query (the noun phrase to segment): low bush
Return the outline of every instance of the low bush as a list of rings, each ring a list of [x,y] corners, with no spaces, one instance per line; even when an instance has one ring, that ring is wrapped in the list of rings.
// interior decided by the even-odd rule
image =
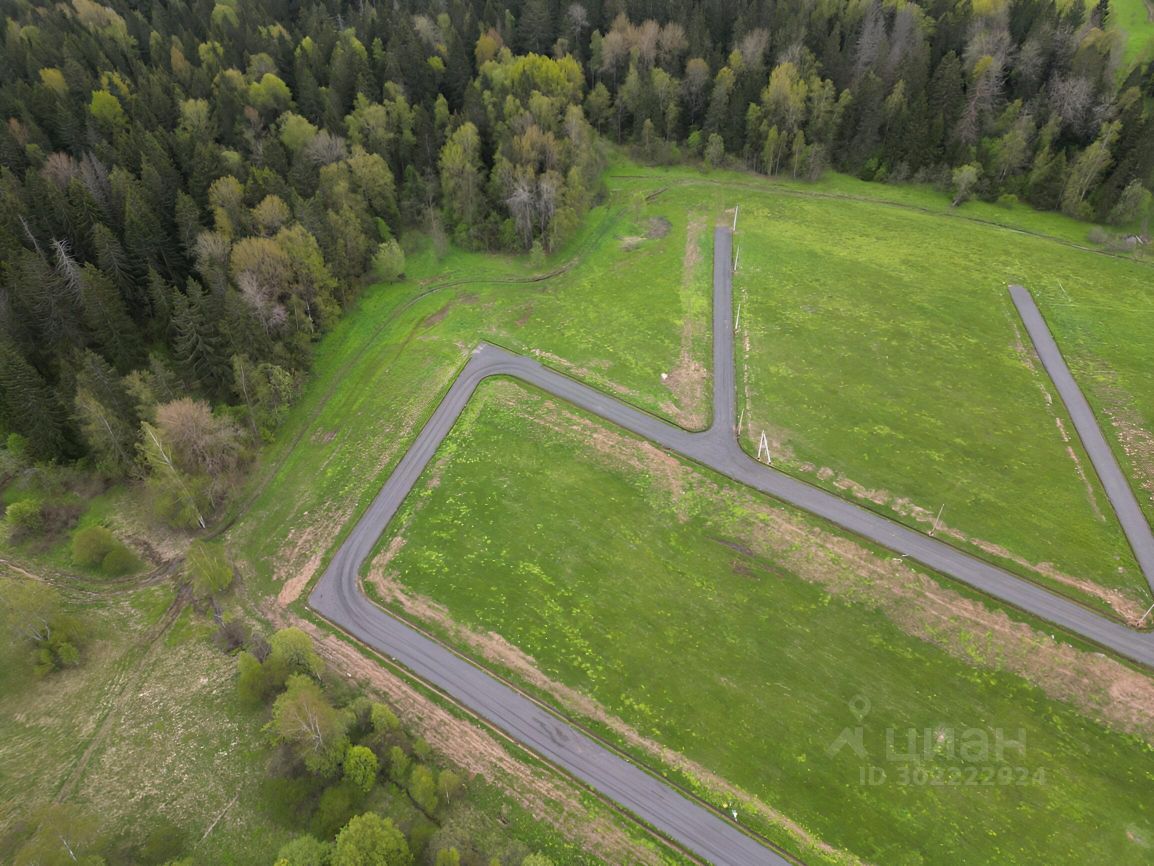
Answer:
[[[130,549],[117,541],[117,545],[106,554],[101,563],[101,572],[107,576],[116,577],[132,574],[141,570],[143,564],[139,557]]]
[[[72,559],[75,564],[84,568],[97,569],[106,576],[116,577],[134,573],[143,567],[143,563],[137,555],[106,528],[101,526],[90,526],[77,531],[72,538]]]

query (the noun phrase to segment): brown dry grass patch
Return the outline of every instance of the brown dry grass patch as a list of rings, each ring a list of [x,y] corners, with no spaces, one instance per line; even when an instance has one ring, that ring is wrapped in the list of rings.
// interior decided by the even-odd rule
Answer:
[[[687,224],[685,248],[682,261],[681,302],[684,318],[680,336],[679,352],[677,362],[663,380],[673,399],[661,406],[679,425],[688,429],[703,429],[708,422],[706,415],[706,402],[709,371],[696,354],[709,325],[703,325],[692,313],[695,292],[700,289],[694,283],[695,272],[702,259],[700,248],[701,238],[706,226],[705,220],[699,216],[690,218]]]

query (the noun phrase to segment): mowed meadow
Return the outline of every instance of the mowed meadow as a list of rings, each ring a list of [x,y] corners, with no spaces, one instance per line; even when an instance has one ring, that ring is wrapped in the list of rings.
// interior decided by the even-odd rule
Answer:
[[[1154,684],[1119,664],[1054,643],[1045,632],[1018,626],[824,525],[690,465],[511,379],[485,382],[398,517],[369,569],[369,591],[382,602],[597,729],[603,736],[753,825],[806,862],[955,863],[1085,863],[1085,827],[1093,826],[1096,861],[1148,863],[1154,849],[1154,825],[1147,809],[1154,720],[1150,706],[1109,706],[1114,688],[1137,679],[1141,693],[1154,698]]]
[[[938,536],[1113,616],[1133,619],[1150,604],[1150,592],[1062,406],[1035,357],[1008,297],[1008,282],[1031,287],[1149,515],[1154,517],[1154,393],[1143,384],[1154,365],[1154,293],[1149,289],[1154,265],[1093,251],[1085,241],[1086,226],[1057,215],[975,202],[953,209],[946,198],[923,188],[868,184],[834,174],[816,185],[769,182],[734,173],[648,168],[618,161],[606,174],[609,195],[572,244],[545,262],[451,251],[439,257],[425,244],[410,252],[407,282],[367,289],[358,305],[317,348],[317,374],[259,468],[236,538],[259,577],[295,599],[354,515],[365,506],[477,343],[484,339],[527,354],[672,422],[699,430],[709,419],[710,269],[713,227],[739,207],[735,299],[740,306],[737,360],[743,444],[752,454],[765,431],[776,466],[925,531],[938,524]]]
[[[1037,359],[1007,293],[1009,282],[1032,289],[1072,369],[1096,409],[1150,515],[1154,489],[1154,394],[1147,384],[1154,357],[1154,267],[968,221],[932,219],[920,213],[874,203],[763,196],[750,199],[740,218],[735,296],[742,307],[739,342],[743,445],[753,454],[766,431],[776,465],[926,531],[937,525],[938,535],[1114,615],[1136,618],[1150,603],[1150,592],[1057,394]]]

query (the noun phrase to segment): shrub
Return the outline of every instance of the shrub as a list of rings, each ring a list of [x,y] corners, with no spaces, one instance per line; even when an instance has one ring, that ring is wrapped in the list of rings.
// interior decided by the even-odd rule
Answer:
[[[156,821],[139,850],[139,861],[148,864],[168,864],[177,860],[185,847],[186,835],[183,830],[166,817],[160,816],[152,820]]]
[[[37,500],[25,499],[10,504],[5,513],[6,522],[16,535],[29,535],[37,533],[42,528],[44,523],[41,503]]]
[[[6,440],[6,449],[14,455],[20,458],[26,457],[27,449],[27,441],[25,437],[17,433],[8,433]]]
[[[80,502],[64,501],[50,501],[42,504],[41,511],[43,522],[41,534],[50,537],[56,537],[71,530],[76,524],[84,509]]]
[[[133,551],[118,541],[116,546],[106,554],[101,563],[101,570],[106,576],[115,577],[131,574],[140,570],[143,564]]]
[[[374,275],[379,280],[385,282],[397,282],[404,274],[406,265],[404,252],[395,239],[390,239],[381,243],[372,261]]]
[[[303,835],[298,837],[281,847],[277,856],[277,864],[283,863],[287,866],[326,866],[330,860],[332,845],[321,841],[310,835]]]
[[[103,561],[106,555],[116,546],[117,542],[111,532],[101,526],[91,526],[77,531],[74,535],[72,541],[72,558],[74,563],[83,567],[93,568],[99,566]]]
[[[1109,243],[1111,236],[1106,230],[1098,226],[1094,226],[1088,231],[1087,240],[1091,243],[1098,245],[1103,245]]]
[[[432,771],[425,764],[415,764],[412,769],[408,786],[408,790],[411,798],[424,812],[431,814],[436,811],[438,804],[436,779]]]
[[[220,545],[196,540],[189,548],[186,559],[187,569],[194,595],[200,599],[207,598],[228,588],[233,578],[233,570]]]
[[[138,571],[144,566],[139,557],[103,526],[91,526],[78,530],[72,537],[72,558],[74,563],[85,568],[99,568],[106,576],[121,576]]]
[[[221,624],[214,637],[215,642],[225,653],[231,653],[245,646],[250,638],[250,629],[244,621],[237,619],[231,619]]]
[[[338,835],[332,860],[333,866],[359,866],[370,862],[379,866],[409,866],[413,860],[405,836],[396,828],[391,820],[372,813],[367,813],[351,819]]]
[[[311,831],[320,838],[332,838],[354,816],[363,799],[362,792],[349,782],[340,782],[325,789],[318,802],[316,810],[312,817],[310,824]]]
[[[390,779],[395,783],[399,785],[403,783],[407,776],[412,761],[402,747],[395,745],[390,748],[388,755],[388,770]]]
[[[373,703],[371,710],[371,722],[374,732],[381,734],[389,733],[399,730],[400,726],[399,720],[393,711],[386,705],[379,703]]]
[[[344,780],[358,790],[368,793],[375,786],[378,769],[378,760],[375,754],[365,746],[353,745],[347,749],[343,766]]]

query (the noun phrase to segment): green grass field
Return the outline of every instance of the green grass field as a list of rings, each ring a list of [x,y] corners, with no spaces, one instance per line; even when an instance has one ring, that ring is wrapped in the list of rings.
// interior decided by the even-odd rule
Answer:
[[[938,222],[916,213],[859,201],[828,202],[748,195],[739,228],[740,267],[734,291],[743,308],[739,352],[743,369],[744,445],[754,453],[762,430],[767,432],[777,465],[927,530],[943,505],[940,533],[1076,597],[1135,616],[1148,605],[1149,592],[1064,410],[1031,350],[1005,289],[1010,281],[1033,288],[1078,376],[1098,406],[1115,417],[1130,416],[1140,430],[1154,427],[1154,404],[1144,371],[1154,368],[1152,268],[981,225],[956,221],[946,233]]]
[[[410,251],[407,282],[371,288],[318,348],[315,375],[277,440],[266,452],[228,540],[252,591],[293,603],[378,488],[480,338],[523,351],[658,415],[694,427],[708,415],[699,367],[708,357],[711,227],[740,201],[738,292],[753,351],[738,363],[751,382],[745,430],[763,423],[774,438],[776,464],[834,489],[839,474],[927,509],[949,494],[942,530],[982,542],[975,550],[1095,605],[1138,603],[1145,589],[1080,448],[1083,481],[1057,428],[1064,416],[1016,350],[1006,281],[1030,284],[1091,403],[1116,419],[1106,432],[1139,487],[1152,464],[1140,437],[1154,426],[1154,397],[1142,387],[1152,349],[1137,339],[1149,326],[1148,266],[1090,250],[1085,226],[1056,215],[974,202],[953,210],[943,196],[923,188],[873,185],[834,175],[815,185],[767,182],[744,174],[648,169],[620,161],[606,176],[611,195],[571,246],[535,270],[555,275],[539,281],[523,261],[453,251],[438,261],[426,247]],[[489,399],[445,445],[447,458],[412,502],[419,510],[391,564],[406,589],[433,600],[406,608],[432,628],[579,713],[584,694],[605,707],[590,723],[654,759],[631,735],[664,743],[669,772],[722,804],[732,783],[788,817],[759,813],[759,826],[815,863],[839,860],[816,840],[879,862],[1031,862],[1035,849],[1056,862],[1077,862],[1077,824],[1103,827],[1103,854],[1125,863],[1149,860],[1154,828],[1140,805],[1151,781],[1139,771],[1150,751],[1144,740],[1107,731],[1097,719],[1117,708],[1101,674],[1062,679],[1092,656],[1050,657],[1019,636],[1016,651],[997,649],[1001,625],[952,621],[955,605],[993,615],[969,595],[928,584],[946,612],[917,608],[926,586],[903,593],[884,557],[843,539],[814,550],[820,528],[650,452],[610,461],[614,436],[578,417],[561,426],[527,421],[535,401]],[[1026,728],[1029,746],[1022,767],[1045,770],[1048,782],[1023,786],[861,785],[861,760],[823,751],[853,718],[848,702],[868,696],[874,749],[888,727]],[[449,618],[500,636],[484,652],[448,624]],[[1081,586],[1064,585],[1030,567],[1044,560],[1078,575]],[[535,678],[538,669],[569,690],[565,701]],[[809,291],[815,312],[807,318],[796,299]],[[913,336],[928,341],[921,356],[906,345]],[[937,452],[932,474],[915,455]],[[1019,506],[1008,516],[991,513],[1008,502]]]
[[[592,215],[575,242],[537,270],[552,277],[535,281],[527,262],[455,251],[438,261],[426,247],[410,256],[409,282],[372,288],[318,348],[316,376],[257,473],[256,497],[234,536],[265,590],[295,578],[294,597],[356,512],[367,503],[476,342],[484,338],[527,353],[668,419],[699,428],[708,416],[710,227],[736,202],[744,203],[737,241],[743,257],[736,287],[750,355],[737,358],[747,380],[740,394],[747,448],[766,429],[780,467],[852,497],[926,530],[943,504],[942,536],[1102,610],[1135,616],[1150,595],[1069,423],[1039,371],[1031,372],[1016,346],[1016,320],[1004,284],[1018,279],[1033,288],[1091,402],[1116,422],[1106,430],[1154,518],[1154,398],[1143,383],[1154,362],[1154,347],[1141,336],[1154,326],[1154,297],[1145,288],[1151,267],[1081,247],[1087,226],[1056,215],[976,203],[952,210],[944,197],[925,188],[875,185],[833,174],[819,184],[769,183],[747,175],[643,168],[619,162],[609,172],[610,201]]]
[[[1111,3],[1107,29],[1119,30],[1126,38],[1121,64],[1123,74],[1137,63],[1154,58],[1154,7],[1149,0],[1115,0]]]
[[[357,510],[367,504],[472,349],[483,339],[522,351],[654,413],[694,428],[704,426],[710,413],[706,366],[709,353],[711,230],[705,209],[638,196],[616,196],[592,214],[576,241],[540,268],[540,273],[562,272],[540,281],[525,261],[453,251],[439,262],[426,247],[410,258],[408,283],[372,288],[318,347],[314,377],[275,444],[268,449],[255,473],[258,496],[246,505],[244,517],[233,536],[260,587],[266,590],[312,570]]]
[[[478,637],[462,643],[533,687],[542,688],[534,669],[558,684],[551,691],[574,689],[629,725],[636,737],[605,729],[627,748],[637,748],[636,736],[655,740],[776,808],[820,840],[875,863],[1084,863],[1085,827],[1094,827],[1094,858],[1117,863],[1149,862],[1154,841],[1154,824],[1148,811],[1150,745],[1136,737],[1113,733],[1011,672],[969,663],[911,634],[912,622],[865,603],[866,593],[888,594],[877,557],[823,538],[820,526],[655,451],[525,387],[500,381],[484,385],[394,525],[399,528],[372,567],[379,592],[451,640],[463,640],[446,618],[464,624]],[[916,780],[959,766],[938,752],[916,764],[903,784],[901,763],[884,759],[886,731],[933,731],[936,745],[961,728],[1002,729],[1026,747],[979,763],[1029,783],[936,785]],[[863,723],[868,759],[846,749],[828,754],[843,729]],[[886,771],[885,784],[863,784],[861,774],[870,764]],[[783,843],[790,836],[768,820],[764,827]],[[1041,651],[1033,657],[1039,674],[1048,661]],[[869,700],[868,716],[861,720],[861,698]]]
[[[1135,611],[1147,592],[1077,443],[1072,461],[1042,389],[1014,351],[1013,315],[1003,294],[1006,280],[1023,279],[1034,289],[1091,400],[1118,420],[1115,444],[1133,432],[1135,448],[1119,455],[1132,475],[1154,492],[1150,430],[1154,404],[1141,385],[1152,348],[1134,339],[1146,326],[1145,265],[1091,252],[1083,244],[1087,227],[1059,215],[974,202],[953,210],[943,196],[925,188],[870,184],[834,174],[815,185],[772,182],[737,173],[645,168],[619,161],[606,176],[611,195],[571,245],[534,271],[525,261],[453,251],[440,261],[425,247],[411,253],[407,283],[371,288],[318,348],[315,376],[277,441],[263,456],[249,509],[234,537],[265,590],[289,580],[306,581],[355,513],[367,503],[478,339],[487,339],[524,352],[687,427],[700,427],[708,416],[709,276],[712,225],[736,202],[746,203],[739,235],[745,257],[737,291],[750,300],[742,323],[753,334],[747,433],[762,425],[778,439],[780,465],[821,484],[819,468],[925,511],[948,504],[944,531],[976,540],[970,548],[1100,607]],[[783,336],[780,306],[817,285],[832,308],[844,297],[862,319],[834,353],[820,314],[810,317],[807,329]],[[901,346],[883,370],[869,328],[878,321]],[[910,232],[910,251],[872,232],[874,224]],[[818,412],[796,398],[836,391],[839,398]],[[921,359],[900,332],[903,323],[931,344]],[[949,300],[949,315],[927,319],[929,304]],[[1101,302],[1106,292],[1133,317]],[[1012,518],[993,511],[1013,502]],[[932,388],[921,388],[936,362]],[[1080,585],[1054,579],[1069,573]],[[980,436],[954,436],[979,427]]]

